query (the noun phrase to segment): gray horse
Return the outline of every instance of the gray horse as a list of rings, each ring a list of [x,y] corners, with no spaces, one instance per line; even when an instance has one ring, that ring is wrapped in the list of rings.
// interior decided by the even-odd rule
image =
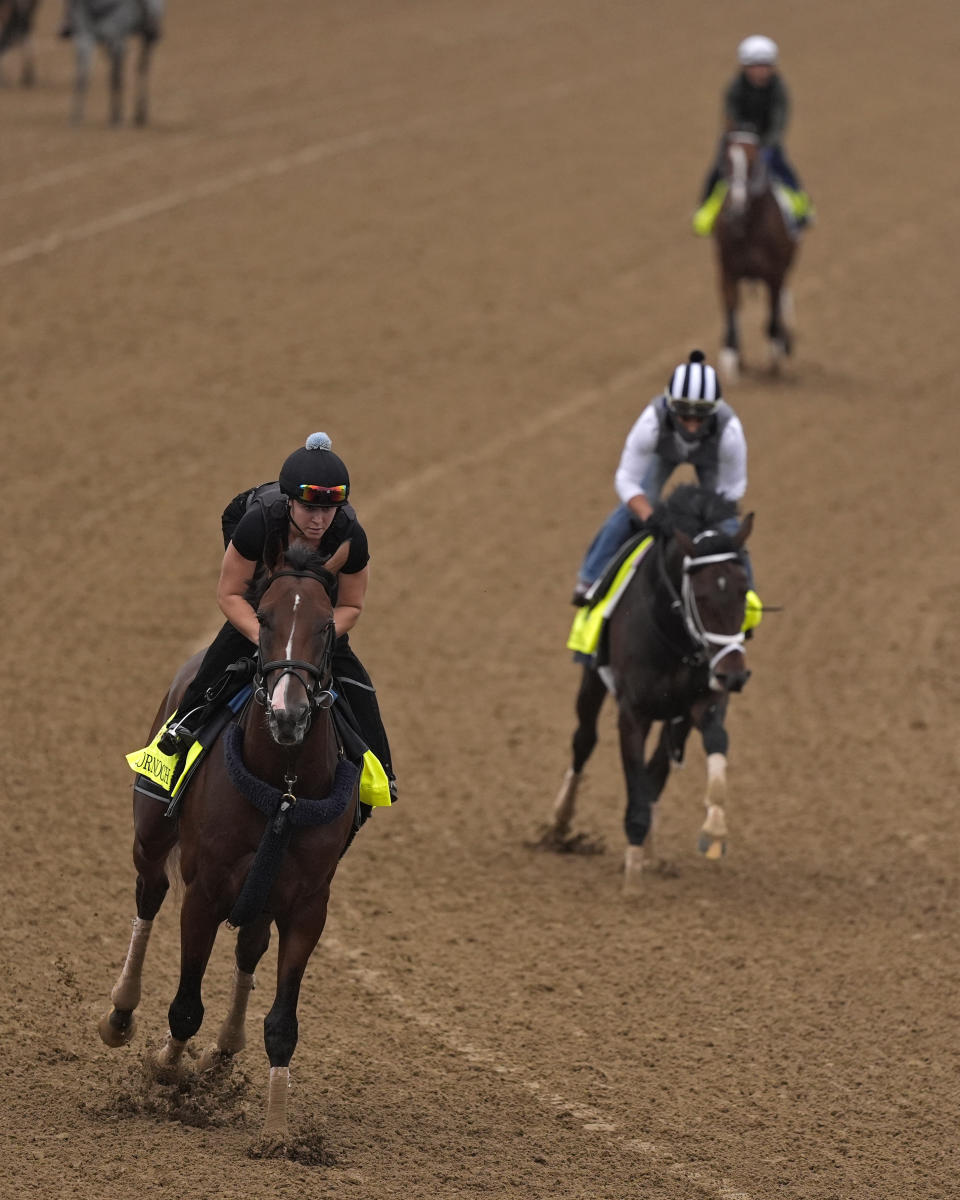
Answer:
[[[109,110],[111,123],[118,124],[122,121],[125,50],[128,37],[140,37],[141,45],[136,70],[136,94],[133,120],[140,126],[148,120],[148,72],[153,49],[160,36],[165,0],[66,0],[62,36],[73,38],[76,55],[76,69],[72,116],[74,123],[79,124],[83,119],[93,53],[97,44],[104,47],[110,63],[110,93]]]
[[[21,62],[20,83],[24,86],[32,86],[35,81],[35,70],[32,45],[33,27],[38,0],[0,0],[0,57],[9,49],[20,46]]]

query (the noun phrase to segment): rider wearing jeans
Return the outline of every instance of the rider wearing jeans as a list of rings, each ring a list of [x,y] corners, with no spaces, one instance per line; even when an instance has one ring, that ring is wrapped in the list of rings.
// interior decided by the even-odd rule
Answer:
[[[746,130],[757,134],[770,170],[786,187],[797,226],[801,227],[811,221],[812,205],[785,153],[782,143],[790,115],[789,93],[778,71],[778,47],[769,37],[752,35],[741,42],[737,52],[741,69],[726,87],[723,104],[725,131]],[[710,233],[723,200],[723,190],[715,190],[721,178],[721,147],[706,178],[699,207],[693,219],[694,231],[702,236]]]
[[[673,471],[682,463],[693,465],[699,483],[736,502],[742,498],[747,488],[747,445],[742,425],[734,411],[722,398],[721,384],[714,368],[706,363],[702,351],[693,350],[688,361],[675,367],[665,391],[643,410],[627,437],[615,477],[615,487],[621,501],[591,542],[581,566],[573,598],[575,605],[583,604],[587,593],[622,544],[645,523]],[[721,532],[736,533],[738,522],[734,517]],[[752,571],[747,553],[742,552],[752,588]]]

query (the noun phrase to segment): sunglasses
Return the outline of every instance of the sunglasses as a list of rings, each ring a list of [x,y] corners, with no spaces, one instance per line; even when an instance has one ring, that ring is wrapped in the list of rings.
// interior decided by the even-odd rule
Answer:
[[[696,400],[671,399],[669,403],[672,412],[682,419],[696,419],[701,421],[707,419],[715,410],[715,403],[710,401]]]
[[[345,502],[348,494],[348,485],[344,484],[328,487],[311,484],[300,484],[293,489],[293,498],[305,505],[320,506],[336,506]]]

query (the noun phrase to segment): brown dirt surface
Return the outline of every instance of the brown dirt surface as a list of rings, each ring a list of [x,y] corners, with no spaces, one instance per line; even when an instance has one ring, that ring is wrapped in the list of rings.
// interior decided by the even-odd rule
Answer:
[[[960,220],[955,6],[943,0],[778,6],[698,0],[363,0],[173,3],[155,65],[152,127],[108,129],[101,62],[84,128],[68,126],[71,61],[52,0],[40,10],[37,88],[0,90],[0,297],[6,683],[0,716],[2,831],[0,1196],[81,1199],[294,1197],[728,1200],[946,1200],[959,1194],[960,1058],[957,797],[960,780],[960,601],[955,454],[959,439],[956,232]],[[220,509],[237,490],[274,476],[283,457],[312,429],[327,429],[347,462],[373,554],[370,598],[354,642],[377,683],[401,778],[402,804],[368,823],[335,878],[329,925],[305,979],[290,1096],[296,1158],[253,1157],[268,1077],[260,1026],[272,999],[270,954],[251,1002],[249,1045],[229,1077],[166,1092],[149,1073],[179,969],[176,905],[161,911],[149,953],[137,1041],[116,1052],[95,1031],[123,958],[134,905],[127,751],[140,745],[173,669],[215,625]],[[628,425],[694,344],[716,353],[721,325],[711,252],[687,224],[716,136],[719,94],[741,36],[759,30],[777,37],[797,108],[787,143],[819,206],[795,273],[798,351],[778,382],[752,371],[729,393],[750,437],[754,559],[764,600],[782,606],[750,645],[751,685],[731,706],[730,852],[720,865],[697,857],[704,765],[698,744],[666,787],[658,841],[675,868],[621,898],[623,792],[610,713],[584,788],[577,828],[606,853],[551,855],[530,850],[566,765],[576,674],[564,649],[573,574],[585,544],[613,502],[612,474]],[[222,934],[206,977],[203,1046],[223,1015],[232,969],[231,938]],[[747,354],[761,353],[759,298],[747,300]]]

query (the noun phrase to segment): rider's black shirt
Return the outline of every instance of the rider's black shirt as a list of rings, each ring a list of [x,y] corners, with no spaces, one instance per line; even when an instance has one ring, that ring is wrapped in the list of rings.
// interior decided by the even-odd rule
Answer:
[[[789,99],[786,87],[779,74],[774,74],[765,86],[757,87],[750,83],[742,71],[728,85],[724,100],[725,117],[732,127],[740,129],[746,128],[755,131],[763,144],[770,145],[778,144],[783,140],[789,113]]]
[[[279,538],[285,549],[288,545],[289,531],[289,512],[286,498],[266,505],[255,502],[248,508],[235,527],[230,540],[239,554],[249,561],[262,564],[268,539],[273,535]],[[318,550],[328,556],[336,551],[344,542],[349,541],[350,547],[346,563],[340,570],[346,575],[360,572],[369,562],[367,537],[351,505],[347,504],[338,509],[331,524],[320,541]]]

